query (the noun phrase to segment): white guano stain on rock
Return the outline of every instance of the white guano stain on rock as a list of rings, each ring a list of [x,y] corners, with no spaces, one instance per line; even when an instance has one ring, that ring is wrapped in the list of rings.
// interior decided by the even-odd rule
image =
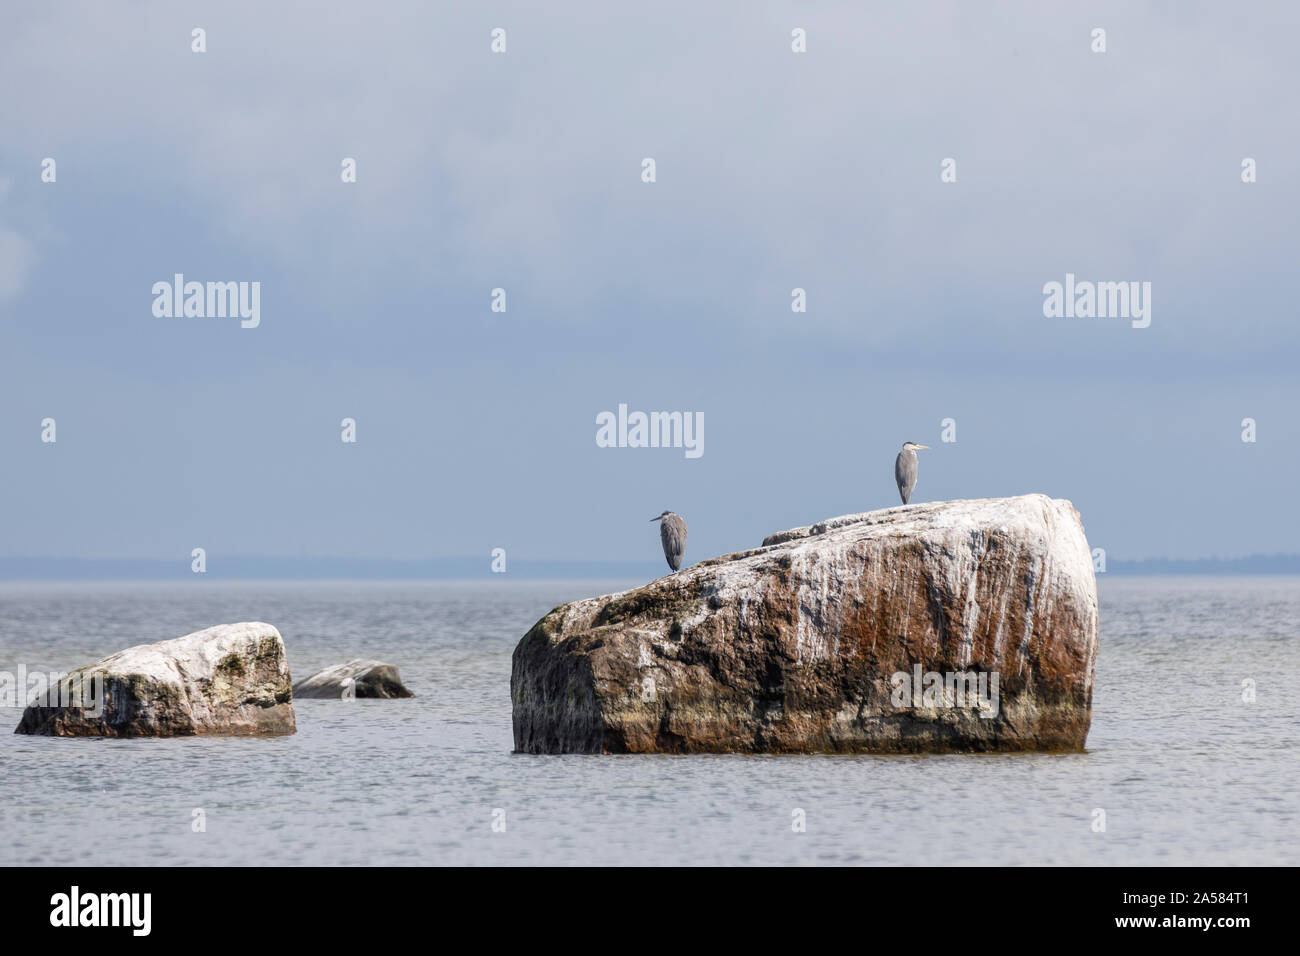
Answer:
[[[64,676],[61,685],[103,679],[104,694],[102,713],[95,714],[90,706],[49,706],[59,698],[33,702],[25,710],[16,732],[60,736],[102,736],[277,735],[295,732],[289,670],[281,635],[274,626],[259,621],[220,625],[162,642],[133,646]]]

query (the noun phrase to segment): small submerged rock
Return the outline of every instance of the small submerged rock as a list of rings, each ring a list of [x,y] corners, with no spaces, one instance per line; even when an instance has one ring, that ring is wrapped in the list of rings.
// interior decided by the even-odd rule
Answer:
[[[402,683],[397,666],[376,660],[358,659],[327,668],[295,684],[293,688],[294,696],[300,698],[344,699],[349,698],[379,698],[383,699],[410,698],[415,695]]]
[[[125,737],[213,735],[283,735],[297,731],[291,696],[291,679],[281,635],[274,626],[259,621],[220,625],[167,641],[135,646],[69,673],[27,707],[15,732],[36,735]]]

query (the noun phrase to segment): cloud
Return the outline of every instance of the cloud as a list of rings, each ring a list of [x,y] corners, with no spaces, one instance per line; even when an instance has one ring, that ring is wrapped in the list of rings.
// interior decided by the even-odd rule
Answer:
[[[236,246],[290,271],[329,302],[350,296],[339,284],[405,266],[412,296],[454,285],[525,288],[532,310],[550,324],[594,329],[625,302],[662,317],[688,313],[691,326],[783,337],[791,320],[787,300],[794,285],[808,289],[811,312],[802,332],[820,343],[903,349],[924,333],[955,353],[974,344],[1007,348],[1042,334],[1041,285],[1066,273],[1157,283],[1156,335],[1177,317],[1177,348],[1212,355],[1244,332],[1255,342],[1266,325],[1294,346],[1278,309],[1253,308],[1228,331],[1212,289],[1248,275],[1256,292],[1288,276],[1296,246],[1283,210],[1299,201],[1300,178],[1289,174],[1300,140],[1256,91],[1300,78],[1287,38],[1300,16],[1281,4],[1249,26],[1231,15],[1102,5],[1094,13],[1109,26],[1110,52],[1089,52],[1091,23],[1046,8],[1004,4],[979,14],[962,4],[931,3],[883,14],[843,5],[813,11],[776,4],[720,9],[668,4],[655,22],[596,3],[563,22],[511,4],[491,14],[399,3],[317,19],[296,10],[238,3],[173,12],[172,5],[52,7],[14,31],[0,62],[0,81],[34,90],[12,109],[9,140],[84,139],[121,189],[147,183]],[[1241,156],[1258,154],[1267,179],[1246,193],[1235,177]],[[1108,333],[1086,331],[1070,348],[1103,356],[1115,350]],[[499,22],[509,29],[509,54],[491,55],[487,30]],[[796,22],[809,30],[809,53],[791,54],[788,30]],[[200,22],[208,29],[208,53],[188,52],[189,29]],[[340,186],[339,161],[357,157],[361,182]],[[658,184],[639,183],[642,157],[659,161]],[[939,184],[940,160],[957,159],[958,184]],[[1269,243],[1232,242],[1232,235],[1271,238]]]
[[[10,299],[18,295],[24,288],[36,259],[35,247],[31,243],[18,233],[0,224],[0,301]],[[11,180],[0,176],[0,203],[6,199],[11,189]]]
[[[23,289],[35,259],[35,252],[30,243],[17,233],[9,230],[0,229],[0,300],[13,298]]]
[[[713,514],[699,547],[721,549],[806,520],[890,500],[896,446],[949,415],[962,419],[964,467],[932,465],[926,493],[953,497],[1044,489],[1080,500],[1111,554],[1272,548],[1286,529],[1266,514],[1293,465],[1246,478],[1242,455],[1200,453],[1248,415],[1259,419],[1270,449],[1292,449],[1300,325],[1293,321],[1291,278],[1299,251],[1292,211],[1300,200],[1300,135],[1285,110],[1300,76],[1293,46],[1300,8],[1255,4],[1250,17],[1213,5],[1096,3],[1079,16],[1049,4],[661,3],[653,9],[573,0],[562,19],[527,3],[335,5],[325,17],[306,4],[140,2],[130,5],[68,2],[6,11],[0,53],[0,127],[0,168],[20,170],[0,222],[0,285],[42,304],[0,340],[0,398],[20,411],[0,418],[0,432],[58,412],[60,453],[34,444],[6,473],[17,501],[38,496],[79,448],[81,470],[63,472],[63,499],[83,503],[54,543],[39,511],[9,546],[128,548],[178,550],[227,530],[268,553],[301,541],[303,550],[478,553],[485,521],[545,553],[554,512],[618,515],[630,500]],[[624,400],[638,408],[700,410],[710,417],[710,452],[701,462],[597,454],[593,415]],[[259,329],[153,318],[149,288],[179,271],[196,280],[261,280],[264,319]],[[1086,280],[1152,281],[1153,324],[1044,318],[1041,288],[1070,272]],[[265,461],[294,462],[301,479],[242,481],[196,463],[193,480],[174,482],[177,461],[243,461],[252,446]],[[571,553],[616,553],[602,520],[575,530]],[[354,414],[366,437],[342,459],[336,424]],[[823,454],[814,482],[801,456],[771,453],[779,441]],[[1028,444],[1045,470],[1026,476],[1006,449]],[[59,184],[39,184],[34,165],[45,155],[59,159]],[[194,521],[179,539],[157,516],[161,505]],[[1197,507],[1227,516],[1213,535],[1185,515]],[[508,289],[509,314],[488,313],[490,289]],[[489,30],[508,29],[509,53],[491,54]],[[1250,501],[1219,504],[1222,489],[1250,486]],[[1239,181],[1244,156],[1259,160],[1259,183]],[[1106,55],[1088,50],[1095,25],[1109,30]],[[190,29],[207,29],[208,53],[190,53]],[[357,158],[359,182],[340,183],[342,158]],[[808,30],[808,53],[790,52],[790,29]],[[807,289],[809,312],[791,313],[791,288]],[[657,183],[639,180],[645,156],[657,159]],[[956,158],[958,182],[940,183],[944,158]],[[350,525],[321,522],[343,500]],[[1131,485],[1161,466],[1146,496]]]

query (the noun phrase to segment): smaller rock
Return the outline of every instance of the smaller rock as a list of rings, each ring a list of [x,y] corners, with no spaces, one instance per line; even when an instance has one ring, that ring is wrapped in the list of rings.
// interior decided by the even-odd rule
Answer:
[[[319,698],[332,699],[357,698],[410,698],[414,696],[403,684],[396,666],[376,660],[357,659],[325,669],[293,685],[294,698]]]
[[[281,636],[274,626],[259,621],[221,625],[163,642],[134,646],[65,675],[57,685],[28,704],[15,733],[52,736],[159,737],[206,735],[277,735],[294,733],[296,728],[291,696],[291,681]]]

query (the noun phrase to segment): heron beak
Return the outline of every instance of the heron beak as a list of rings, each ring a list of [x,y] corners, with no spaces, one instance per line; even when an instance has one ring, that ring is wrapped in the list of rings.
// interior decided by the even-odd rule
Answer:
[[[652,522],[661,520],[662,516],[657,516],[649,520]]]
[[[926,450],[931,450],[930,446],[922,445],[916,445],[915,447],[919,449]]]

